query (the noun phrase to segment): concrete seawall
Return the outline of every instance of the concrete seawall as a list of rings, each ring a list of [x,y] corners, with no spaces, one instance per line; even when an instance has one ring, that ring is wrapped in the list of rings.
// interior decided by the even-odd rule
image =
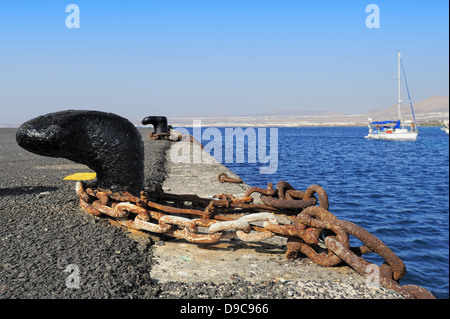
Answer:
[[[62,180],[65,176],[79,172],[91,172],[86,166],[73,163],[65,159],[42,157],[27,152],[15,144],[15,129],[0,129],[0,181],[0,298],[149,298],[323,298],[402,298],[400,294],[382,287],[374,288],[366,285],[364,278],[347,266],[329,268],[317,265],[304,257],[291,262],[284,257],[286,239],[275,237],[258,243],[248,243],[235,239],[224,239],[213,245],[193,244],[181,239],[171,239],[139,231],[129,230],[106,218],[89,215],[80,209],[74,187],[75,181]],[[203,197],[226,193],[241,197],[249,185],[217,182],[217,174],[224,172],[231,176],[236,176],[208,154],[201,152],[207,162],[182,164],[170,162],[170,151],[177,143],[166,141],[151,141],[147,139],[148,129],[140,129],[144,140],[146,156],[145,183],[146,188],[162,187],[165,192],[179,194],[196,194]],[[79,286],[70,286],[71,270],[78,269]]]
[[[347,266],[333,267],[334,268],[320,266],[305,258],[288,261],[284,255],[286,248],[286,238],[276,236],[257,243],[244,242],[238,239],[224,239],[213,245],[192,244],[180,238],[167,241],[158,241],[153,250],[154,265],[150,273],[152,278],[163,284],[179,284],[183,287],[169,293],[168,296],[177,296],[180,290],[189,287],[191,297],[195,297],[195,289],[208,290],[204,287],[223,287],[216,296],[208,294],[207,297],[240,297],[242,291],[255,291],[246,297],[281,298],[402,298],[398,293],[382,288],[372,288],[367,285],[364,278]],[[186,163],[175,163],[171,161],[171,153],[183,147],[174,143],[166,150],[166,178],[162,184],[164,192],[179,194],[195,194],[202,197],[209,197],[223,193],[232,194],[237,198],[243,197],[244,192],[252,186],[246,184],[220,183],[216,177],[221,173],[225,173],[230,177],[239,177],[200,148],[198,144],[192,143],[191,154],[197,152],[197,161]],[[278,215],[278,221],[287,224],[292,224],[286,215]],[[260,202],[258,193],[253,194],[255,202]],[[234,289],[238,281],[244,288]],[[145,145],[151,145],[151,141]]]

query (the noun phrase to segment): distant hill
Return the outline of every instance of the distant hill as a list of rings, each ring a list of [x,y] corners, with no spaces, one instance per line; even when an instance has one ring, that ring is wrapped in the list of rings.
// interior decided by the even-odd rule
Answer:
[[[419,113],[438,112],[448,113],[449,111],[449,96],[432,96],[432,97],[414,104],[413,104],[415,112]]]
[[[267,112],[251,116],[227,117],[194,117],[172,118],[168,119],[169,123],[175,127],[187,127],[192,126],[192,120],[202,120],[202,126],[211,126],[248,127],[257,126],[261,127],[280,126],[340,126],[367,125],[369,117],[375,120],[388,120],[396,118],[397,111],[396,107],[391,107],[383,110],[374,110],[364,114],[355,114],[351,115],[334,112],[306,111],[282,111],[282,110]],[[449,120],[449,96],[432,96],[413,105],[416,120],[420,123],[430,121],[440,121]],[[402,109],[404,114],[404,119],[412,119],[410,108],[408,102],[404,101],[402,105]]]
[[[441,121],[449,118],[449,96],[433,96],[417,103],[413,103],[413,107],[416,119],[418,122],[423,121]],[[394,106],[387,109],[374,112],[369,112],[368,116],[374,119],[379,119],[384,118],[391,117],[397,113],[397,108]],[[405,116],[410,116],[411,112],[410,107],[406,100],[402,105],[402,109]]]

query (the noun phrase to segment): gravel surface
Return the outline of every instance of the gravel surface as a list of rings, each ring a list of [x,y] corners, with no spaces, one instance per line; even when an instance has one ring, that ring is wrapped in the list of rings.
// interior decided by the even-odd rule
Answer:
[[[79,208],[78,199],[74,190],[75,182],[63,180],[65,176],[78,172],[92,171],[85,166],[63,159],[43,157],[32,154],[20,148],[15,142],[15,129],[0,129],[1,149],[0,184],[0,298],[118,298],[157,297],[159,289],[149,277],[148,271],[151,267],[151,243],[132,240],[125,230],[111,225],[108,220],[88,215]],[[164,179],[164,165],[149,165],[155,171],[149,172],[155,177],[146,185],[154,185]],[[78,267],[80,281],[79,288],[67,288],[66,282],[74,272],[74,267]],[[155,144],[155,155],[164,156],[167,143],[159,143]]]
[[[313,279],[300,282],[286,280],[251,283],[237,276],[231,283],[193,282],[184,283],[174,282],[157,283],[151,277],[153,240],[135,236],[127,230],[113,225],[107,219],[91,216],[80,209],[75,191],[75,182],[63,180],[65,176],[78,172],[89,172],[88,167],[63,159],[43,157],[32,154],[20,148],[15,141],[15,129],[0,129],[0,299],[22,298],[166,298],[306,298],[402,298],[399,294],[383,288],[371,289],[362,282],[342,282],[322,281],[319,286]],[[163,183],[166,173],[164,162],[166,152],[171,142],[165,141],[146,141],[148,130],[141,130],[146,146],[146,187],[152,188]],[[79,283],[70,279],[79,272]]]

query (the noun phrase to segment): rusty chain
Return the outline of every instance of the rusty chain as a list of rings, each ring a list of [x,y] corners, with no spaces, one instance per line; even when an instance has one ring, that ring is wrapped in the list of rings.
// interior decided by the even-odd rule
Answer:
[[[220,173],[218,176],[218,181],[222,183],[226,182],[231,183],[243,183],[243,180],[240,178],[239,178],[227,177],[229,176],[225,173]]]
[[[142,191],[139,198],[127,192],[114,193],[108,190],[96,189],[94,184],[88,185],[83,182],[76,182],[76,192],[79,198],[81,208],[94,216],[106,215],[115,219],[122,225],[132,229],[162,234],[200,244],[213,244],[222,239],[236,238],[248,242],[258,242],[276,236],[287,237],[287,259],[293,259],[301,254],[305,255],[314,262],[324,266],[335,266],[344,262],[365,278],[370,278],[367,269],[377,269],[379,276],[379,284],[389,289],[399,292],[406,298],[435,298],[426,288],[413,285],[400,285],[398,281],[406,275],[406,267],[399,257],[379,239],[364,229],[350,222],[339,219],[328,210],[329,205],[327,193],[318,185],[312,185],[304,191],[296,190],[285,181],[280,181],[274,190],[273,184],[269,183],[266,189],[251,186],[241,199],[229,194],[221,194],[208,198],[202,198],[196,195],[186,195],[168,194],[159,189],[152,192]],[[363,258],[364,253],[375,253],[384,258],[385,262],[379,267]],[[285,224],[278,221],[276,213],[283,214],[289,217],[294,224]],[[364,245],[360,247],[350,247],[349,235],[359,239]],[[263,204],[254,204],[253,193],[260,193]],[[192,203],[192,208],[182,208],[186,202]],[[258,221],[262,226],[255,225]]]
[[[191,142],[191,143],[195,142],[200,145],[200,146],[203,150],[204,146],[196,140],[195,139],[192,135],[185,135],[175,130],[171,129],[170,128],[169,132],[163,132],[157,133],[153,132],[153,131],[148,134],[148,139],[151,140],[168,140],[176,142],[181,141]]]
[[[168,131],[170,132],[164,132],[154,133],[153,131],[148,134],[148,139],[151,140],[166,140],[179,141],[183,139],[183,134],[182,136],[179,132],[172,130]]]

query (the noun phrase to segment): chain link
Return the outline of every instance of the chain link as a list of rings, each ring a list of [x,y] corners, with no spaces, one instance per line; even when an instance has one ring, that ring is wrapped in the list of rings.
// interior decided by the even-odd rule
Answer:
[[[191,195],[164,194],[161,190],[153,193],[143,192],[137,197],[129,193],[113,193],[107,190],[96,189],[81,182],[76,182],[76,192],[79,198],[81,208],[91,214],[98,216],[103,214],[116,219],[123,225],[130,228],[181,238],[193,243],[212,244],[222,239],[236,238],[249,242],[258,242],[276,236],[287,237],[286,257],[291,260],[301,253],[309,257],[312,261],[324,266],[335,266],[344,262],[364,277],[369,276],[366,272],[370,265],[380,270],[380,284],[388,288],[399,292],[406,298],[435,298],[432,294],[424,288],[412,285],[401,286],[398,281],[406,275],[406,267],[397,255],[379,239],[362,228],[350,222],[339,219],[328,210],[328,196],[320,185],[312,185],[305,191],[298,191],[286,182],[280,181],[274,190],[271,182],[266,189],[251,187],[240,200],[229,194],[214,195],[211,200]],[[369,252],[377,253],[387,261],[379,268],[360,256]],[[293,224],[280,223],[275,213],[283,213],[291,218]],[[349,234],[363,242],[363,247],[350,247]],[[266,204],[254,204],[251,193],[261,193],[261,200]],[[186,201],[205,208],[201,210],[190,208],[180,208]],[[320,235],[323,235],[326,249],[320,248]],[[314,193],[319,196],[319,206],[315,206],[317,202]],[[197,216],[192,219],[183,216]],[[155,201],[165,201],[164,205]],[[170,206],[167,202],[172,202],[175,206]],[[200,233],[199,226],[203,229]]]

